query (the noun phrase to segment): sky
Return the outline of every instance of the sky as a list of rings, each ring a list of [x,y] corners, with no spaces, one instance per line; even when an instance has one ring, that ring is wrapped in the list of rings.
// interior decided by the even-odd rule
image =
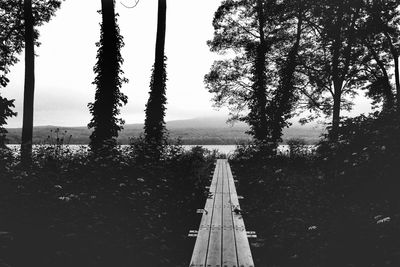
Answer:
[[[34,125],[80,126],[87,125],[91,117],[86,104],[93,101],[95,92],[93,67],[96,62],[97,48],[94,44],[99,40],[101,15],[96,12],[100,9],[100,0],[66,0],[51,21],[39,28],[41,46],[36,48],[35,91],[35,102]],[[210,51],[205,42],[213,37],[212,18],[221,0],[174,0],[167,2],[166,42],[167,70],[168,76],[166,121],[172,120],[214,116],[227,117],[228,112],[225,108],[218,111],[213,108],[211,100],[212,96],[205,88],[203,81],[204,76],[209,70],[212,63],[218,56]],[[125,63],[121,66],[130,82],[123,85],[122,92],[128,96],[128,104],[121,109],[121,117],[128,123],[142,123],[144,119],[144,111],[148,96],[151,68],[154,62],[157,15],[157,0],[140,0],[137,6],[131,9],[125,8],[121,3],[132,6],[133,0],[116,0],[116,10],[119,14],[118,22],[121,34],[124,38],[125,46],[121,51]],[[24,72],[23,53],[18,64],[12,67],[9,77],[11,81],[2,92],[3,96],[14,99],[18,116],[8,120],[8,127],[22,127],[22,115]],[[356,108],[360,112],[367,111],[369,105],[364,101],[360,101]]]
[[[41,46],[35,50],[37,55],[35,65],[35,102],[34,125],[80,126],[86,125],[91,117],[86,105],[94,99],[95,86],[91,84],[94,79],[93,67],[96,62],[97,48],[94,44],[99,40],[101,15],[96,12],[100,9],[100,0],[66,0],[51,21],[39,28]],[[208,71],[216,55],[210,52],[205,42],[213,37],[212,19],[220,1],[212,0],[174,0],[168,1],[167,12],[166,47],[168,80],[167,85],[167,109],[166,120],[184,119],[209,116],[227,116],[226,110],[215,111],[210,101],[213,96],[204,88],[203,77]],[[116,1],[116,10],[119,14],[118,23],[126,45],[121,51],[124,61],[122,68],[130,82],[123,85],[122,90],[128,97],[128,104],[121,109],[121,117],[128,123],[139,123],[144,121],[144,111],[148,96],[151,68],[154,62],[157,14],[157,0],[141,0],[134,9],[126,9],[120,1]],[[9,77],[11,81],[1,93],[8,98],[14,98],[18,116],[8,120],[8,127],[22,127],[23,88],[24,78],[24,59],[21,53],[19,63],[12,67]],[[121,0],[126,5],[132,5],[134,0]]]

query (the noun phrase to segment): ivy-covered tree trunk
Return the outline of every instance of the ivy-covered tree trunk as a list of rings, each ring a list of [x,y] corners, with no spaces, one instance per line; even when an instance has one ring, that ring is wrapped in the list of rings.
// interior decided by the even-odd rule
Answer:
[[[32,0],[24,0],[24,11],[25,33],[25,72],[24,93],[23,116],[22,136],[21,145],[21,160],[22,164],[26,166],[30,164],[32,159],[32,145],[33,123],[34,101],[35,77],[34,71],[35,67],[34,42],[34,20],[32,12]]]
[[[155,62],[153,67],[153,71],[151,79],[149,98],[146,107],[146,114],[144,127],[145,139],[148,144],[151,145],[153,152],[156,152],[160,150],[165,138],[165,122],[164,122],[166,98],[165,94],[166,88],[166,59],[164,50],[165,44],[166,18],[166,0],[159,0],[158,3],[157,32],[155,54]]]
[[[290,117],[294,102],[295,102],[294,79],[296,67],[298,63],[297,60],[301,38],[303,19],[303,4],[301,0],[297,1],[297,25],[295,41],[287,56],[287,58],[280,72],[280,83],[277,89],[274,97],[270,104],[268,109],[271,119],[271,138],[276,148],[281,141],[282,131],[284,127],[288,125],[287,121]]]
[[[122,128],[123,120],[116,117],[120,114],[119,107],[127,103],[127,98],[120,90],[122,84],[127,79],[120,77],[123,73],[120,67],[123,60],[120,53],[120,49],[123,45],[122,38],[119,33],[119,29],[116,22],[114,0],[101,0],[101,7],[102,20],[101,29],[101,35],[100,42],[96,45],[99,47],[97,57],[97,62],[93,70],[97,75],[93,84],[97,85],[94,103],[89,103],[88,107],[93,117],[87,127],[94,129],[90,137],[90,146],[92,150],[97,151],[103,147],[107,149],[115,145],[118,133]]]
[[[264,34],[265,19],[263,3],[261,0],[257,0],[257,8],[256,6],[258,24],[259,42],[256,48],[253,77],[254,81],[252,86],[253,90],[252,94],[253,94],[250,107],[250,111],[247,117],[247,120],[251,128],[251,132],[256,141],[263,143],[267,142],[269,136],[267,126],[267,117],[266,106],[267,102],[266,95],[266,65],[265,67],[267,46]]]

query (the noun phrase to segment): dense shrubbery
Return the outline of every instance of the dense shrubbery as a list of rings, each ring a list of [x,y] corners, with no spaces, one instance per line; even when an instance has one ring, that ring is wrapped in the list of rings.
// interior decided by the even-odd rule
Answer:
[[[137,157],[137,144],[131,147],[117,147],[108,153],[92,153],[83,147],[73,152],[70,147],[59,144],[40,145],[33,153],[33,165],[30,170],[23,170],[18,167],[18,155],[8,150],[1,150],[0,177],[0,259],[12,266],[105,266],[187,266],[194,243],[186,237],[188,230],[199,225],[198,217],[195,212],[196,208],[202,207],[206,196],[205,187],[209,182],[208,177],[217,155],[197,146],[186,152],[178,145],[166,145],[164,157],[157,164],[151,160],[143,161]]]
[[[261,266],[372,266],[400,266],[400,258],[397,250],[399,246],[400,228],[399,224],[400,213],[398,192],[400,188],[399,174],[400,170],[400,122],[398,114],[385,112],[361,116],[344,120],[342,126],[338,145],[332,145],[326,135],[320,142],[317,151],[313,154],[295,152],[296,157],[281,154],[264,158],[257,157],[257,149],[253,146],[239,146],[231,160],[235,172],[239,181],[238,192],[246,197],[241,203],[244,214],[247,229],[257,231],[258,238],[250,241],[256,265]],[[292,146],[292,150],[299,147],[301,152],[304,147],[297,140]]]
[[[363,115],[353,118],[349,118],[343,121],[340,129],[339,138],[339,142],[335,144],[330,143],[327,137],[319,143],[318,154],[323,160],[325,167],[336,170],[336,174],[343,175],[350,174],[365,178],[375,178],[392,176],[397,168],[400,161],[400,118],[398,113],[394,112],[376,112],[367,116]]]

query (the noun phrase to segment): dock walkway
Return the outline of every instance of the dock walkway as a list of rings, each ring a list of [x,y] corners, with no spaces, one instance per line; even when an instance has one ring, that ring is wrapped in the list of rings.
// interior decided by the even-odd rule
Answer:
[[[190,264],[190,267],[254,267],[254,265],[243,218],[242,217],[234,181],[228,161],[225,159],[218,159],[213,176],[209,191],[209,196],[206,202],[198,231],[196,240]]]

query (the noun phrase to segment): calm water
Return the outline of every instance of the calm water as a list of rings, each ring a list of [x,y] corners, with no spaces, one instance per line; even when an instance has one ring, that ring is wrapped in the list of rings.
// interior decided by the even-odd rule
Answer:
[[[236,147],[236,145],[200,145],[203,147],[209,150],[216,150],[221,153],[223,153],[229,155],[233,153]],[[288,153],[289,150],[287,145],[280,145],[277,150],[281,153]],[[73,150],[77,150],[81,148],[86,148],[89,146],[85,145],[67,145]],[[19,152],[20,145],[8,145],[8,147],[9,147],[16,152]],[[188,150],[197,145],[183,145],[184,149]],[[125,145],[121,146],[124,147]]]

